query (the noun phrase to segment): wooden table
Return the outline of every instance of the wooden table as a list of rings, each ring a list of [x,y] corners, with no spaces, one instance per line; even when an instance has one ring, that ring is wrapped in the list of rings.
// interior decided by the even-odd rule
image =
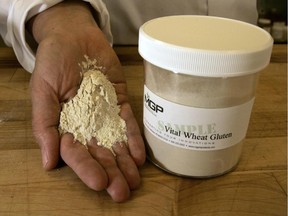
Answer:
[[[28,89],[30,74],[24,71],[17,62],[12,50],[7,48],[0,48],[0,216],[26,216],[59,215],[64,216],[85,215],[146,215],[154,216],[185,215],[254,216],[284,216],[287,212],[287,169],[287,149],[286,144],[287,138],[287,58],[286,45],[275,45],[270,65],[265,69],[261,75],[255,103],[241,160],[236,170],[220,177],[209,179],[196,179],[182,178],[165,173],[147,161],[141,170],[142,180],[141,188],[133,192],[130,200],[122,204],[114,203],[105,191],[101,192],[95,192],[87,188],[67,166],[47,172],[42,169],[40,152],[31,132],[31,103]],[[127,79],[130,98],[137,119],[142,128],[143,67],[141,58],[137,55],[137,47],[117,47],[116,50],[123,64]]]

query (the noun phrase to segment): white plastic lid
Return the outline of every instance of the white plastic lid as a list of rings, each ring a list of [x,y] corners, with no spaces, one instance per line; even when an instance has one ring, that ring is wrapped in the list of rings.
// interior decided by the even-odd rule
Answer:
[[[244,22],[223,18],[207,16],[200,16],[186,15],[184,16],[172,16],[157,18],[144,23],[139,30],[139,53],[145,60],[159,67],[178,73],[200,76],[213,77],[225,77],[238,76],[258,72],[269,64],[273,44],[273,40],[269,33],[258,27]]]

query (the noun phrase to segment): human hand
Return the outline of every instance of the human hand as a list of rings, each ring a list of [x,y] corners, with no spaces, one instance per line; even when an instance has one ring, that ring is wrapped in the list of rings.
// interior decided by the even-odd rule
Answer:
[[[133,115],[128,99],[125,80],[119,60],[95,22],[87,5],[81,2],[65,1],[51,8],[33,18],[29,24],[35,39],[39,45],[37,51],[35,68],[32,75],[31,84],[33,127],[33,132],[41,150],[44,169],[50,170],[57,166],[60,156],[74,171],[87,186],[97,191],[106,189],[114,201],[120,202],[127,200],[130,194],[130,190],[136,189],[140,184],[140,175],[138,169],[145,161],[145,147],[137,123]],[[109,79],[114,84],[121,110],[120,115],[126,121],[127,129],[128,145],[121,147],[118,143],[114,147],[116,158],[108,149],[98,146],[95,140],[91,139],[87,150],[85,146],[77,142],[75,143],[71,134],[64,134],[61,138],[58,132],[59,116],[61,109],[61,103],[68,101],[76,94],[81,79],[80,70],[78,63],[84,61],[84,54],[93,59],[97,59],[99,64],[104,67],[105,73]]]

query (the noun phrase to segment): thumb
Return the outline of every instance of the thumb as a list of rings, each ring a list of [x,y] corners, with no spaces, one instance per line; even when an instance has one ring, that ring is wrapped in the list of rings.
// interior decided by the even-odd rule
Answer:
[[[57,129],[59,120],[60,106],[57,96],[53,90],[50,85],[40,78],[37,78],[36,73],[32,75],[30,86],[31,88],[32,110],[32,121],[33,133],[40,147],[42,156],[42,160],[44,169],[48,170],[52,169],[56,167],[58,163],[60,155],[59,140],[59,134]]]
[[[35,129],[35,125],[38,125],[34,123],[33,127],[34,135],[41,150],[42,159],[43,167],[46,170],[50,170],[56,167],[58,163],[59,159],[59,137],[57,129],[52,127],[51,128],[41,129],[42,130]]]

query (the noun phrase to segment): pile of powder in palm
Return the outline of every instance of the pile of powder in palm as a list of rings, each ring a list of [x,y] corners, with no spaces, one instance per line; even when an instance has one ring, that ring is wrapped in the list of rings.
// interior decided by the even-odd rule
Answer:
[[[117,104],[117,96],[113,85],[101,71],[95,67],[91,66],[92,62],[86,57],[88,64],[82,63],[82,66],[88,70],[83,72],[83,79],[77,93],[77,95],[68,102],[63,104],[60,116],[60,121],[59,130],[60,134],[69,133],[73,134],[74,139],[85,145],[93,138],[97,139],[98,145],[108,148],[114,153],[112,148],[113,144],[122,142],[126,143],[127,141],[125,121],[119,116],[120,108]]]

